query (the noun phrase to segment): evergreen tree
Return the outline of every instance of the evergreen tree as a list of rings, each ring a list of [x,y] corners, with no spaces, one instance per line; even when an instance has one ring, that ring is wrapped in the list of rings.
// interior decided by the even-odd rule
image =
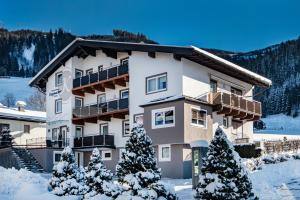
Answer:
[[[13,137],[12,136],[10,133],[10,130],[7,128],[5,128],[1,131],[0,136],[0,146],[11,146],[12,144]]]
[[[199,183],[196,189],[196,198],[200,199],[209,200],[226,200],[257,199],[252,192],[252,185],[247,175],[247,173],[241,164],[240,158],[234,150],[233,146],[228,140],[225,134],[222,129],[218,128],[215,133],[214,139],[212,140],[208,150],[207,156],[204,160],[203,165],[201,169],[201,173]]]
[[[59,163],[53,167],[53,172],[52,177],[49,182],[49,186],[53,193],[59,196],[70,195],[79,195],[84,193],[85,189],[86,188],[81,185],[82,178],[83,178],[82,174],[82,170],[78,169],[76,165],[74,156],[70,147],[65,147],[61,155],[61,159]]]
[[[113,174],[112,174],[110,170],[106,169],[104,165],[98,149],[96,148],[95,147],[90,158],[90,162],[86,168],[85,175],[85,184],[87,187],[87,194],[84,196],[87,198],[92,197],[99,194],[104,194],[108,196],[113,197],[117,196],[119,193],[118,187],[112,183]]]
[[[170,200],[177,199],[176,195],[171,191],[166,188],[163,184],[158,181],[161,179],[161,176],[160,170],[157,166],[157,162],[155,156],[154,151],[150,137],[146,135],[145,131],[141,124],[133,128],[131,132],[131,136],[126,143],[125,148],[125,152],[123,152],[121,156],[121,160],[116,167],[116,173],[118,177],[119,182],[127,186],[127,188],[117,199],[122,199],[134,196],[139,197],[143,199],[151,199],[164,198]]]

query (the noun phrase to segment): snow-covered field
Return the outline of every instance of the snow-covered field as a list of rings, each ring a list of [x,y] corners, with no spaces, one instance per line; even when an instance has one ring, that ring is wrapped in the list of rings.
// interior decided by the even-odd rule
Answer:
[[[35,89],[30,87],[29,86],[28,84],[31,78],[24,78],[12,77],[8,79],[6,78],[0,78],[0,101],[6,93],[12,93],[15,95],[16,99],[17,100],[21,100],[25,101],[25,99],[29,97],[32,93],[33,94]]]
[[[300,116],[293,118],[293,117],[282,114],[279,114],[275,115],[270,115],[265,118],[262,118],[262,121],[265,122],[266,126],[266,128],[265,130],[255,131],[257,133],[277,134],[300,135]]]
[[[300,199],[300,160],[289,159],[289,161],[275,164],[264,165],[262,170],[251,172],[249,174],[253,184],[254,190],[261,200],[281,200]],[[0,167],[0,199],[7,200],[61,200],[73,200],[78,199],[74,196],[70,197],[59,197],[52,194],[47,190],[47,185],[49,174],[35,174],[22,169],[18,171],[14,169],[5,169]],[[164,179],[163,181],[174,185],[174,188],[180,199],[187,200],[193,200],[193,193],[191,183],[191,179]]]

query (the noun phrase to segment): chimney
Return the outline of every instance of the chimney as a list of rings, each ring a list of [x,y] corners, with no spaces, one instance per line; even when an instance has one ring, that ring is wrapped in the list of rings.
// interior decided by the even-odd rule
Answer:
[[[17,100],[16,105],[18,109],[18,111],[22,112],[26,111],[25,110],[26,103],[23,101],[18,101]]]

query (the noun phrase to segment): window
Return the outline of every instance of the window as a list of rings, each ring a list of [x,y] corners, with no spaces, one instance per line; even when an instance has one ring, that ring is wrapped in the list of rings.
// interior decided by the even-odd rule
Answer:
[[[75,108],[78,108],[83,107],[83,98],[75,97]]]
[[[123,136],[130,136],[130,127],[129,120],[124,120],[123,123]]]
[[[207,111],[205,110],[201,110],[196,108],[192,108],[192,119],[191,121],[192,125],[196,125],[198,126],[205,127],[206,129],[206,125]]]
[[[171,146],[169,145],[159,145],[159,161],[171,161]]]
[[[213,80],[210,80],[210,91],[214,93],[217,92],[217,81]]]
[[[62,72],[58,72],[57,74],[56,72],[55,79],[55,83],[56,87],[62,85],[63,83],[63,73]]]
[[[108,130],[108,123],[104,123],[106,124],[100,124],[100,135],[108,135],[109,131]]]
[[[103,150],[102,152],[102,156],[103,160],[111,160],[112,158],[112,152],[109,150]]]
[[[134,123],[141,124],[142,126],[143,122],[143,114],[135,114],[134,117]]]
[[[242,90],[232,87],[231,88],[231,93],[241,96],[242,96],[243,93]]]
[[[53,163],[55,164],[59,162],[61,158],[61,152],[59,151],[54,151],[53,154]]]
[[[98,104],[105,103],[106,101],[106,95],[105,94],[101,94],[97,96],[97,100]]]
[[[83,71],[78,69],[75,69],[75,78],[79,78],[83,76]]]
[[[228,117],[223,117],[223,126],[224,128],[228,128],[229,126],[229,125],[228,122],[229,124]]]
[[[120,99],[124,99],[129,98],[129,90],[127,89],[123,90],[120,90]]]
[[[128,65],[129,60],[128,56],[127,58],[124,58],[120,60],[120,64],[123,65]]]
[[[166,108],[155,110],[152,111],[152,128],[163,128],[175,126],[175,107],[169,107],[171,108]]]
[[[55,113],[57,114],[62,113],[62,99],[59,99],[55,100]]]
[[[53,128],[52,131],[52,141],[57,141],[58,139],[58,135],[59,129],[57,128]]]
[[[122,158],[122,154],[126,151],[125,148],[120,148],[119,151],[119,160],[123,159]]]
[[[86,75],[89,75],[93,73],[93,69],[91,68],[86,70]]]
[[[75,131],[75,137],[78,138],[83,137],[83,127],[81,126],[76,126]]]
[[[146,94],[150,94],[153,93],[167,90],[167,74],[165,73],[163,74],[157,75],[149,77],[146,78]]]
[[[30,133],[30,125],[24,125],[24,133]]]

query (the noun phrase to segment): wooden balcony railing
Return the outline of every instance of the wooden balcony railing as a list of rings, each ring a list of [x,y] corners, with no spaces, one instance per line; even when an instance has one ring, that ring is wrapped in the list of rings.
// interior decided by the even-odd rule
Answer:
[[[129,113],[129,101],[128,97],[123,99],[119,99],[110,101],[103,103],[95,104],[87,106],[75,108],[73,110],[73,120],[72,120],[74,124],[79,124],[83,125],[85,121],[86,122],[93,123],[97,123],[97,120],[110,121],[111,118],[114,118],[125,119],[125,115]]]
[[[126,82],[130,81],[129,80],[128,67],[128,63],[113,67],[100,71],[77,78],[73,79],[73,86],[72,93],[75,95],[84,96],[84,93],[90,93],[95,94],[95,90],[101,91],[105,91],[105,88],[114,89],[115,85],[126,86]]]
[[[114,148],[114,136],[112,135],[94,135],[92,136],[87,136],[76,138],[74,138],[74,148],[91,147],[101,146],[105,147]]]
[[[217,93],[210,93],[209,96],[209,102],[214,106],[213,110],[218,112],[216,113],[220,114],[224,114],[227,116],[233,116],[233,118],[239,118],[242,120],[258,120],[261,116],[262,115],[261,108],[261,103],[253,100],[248,100],[241,96],[236,95],[231,93],[219,92],[215,92]]]

